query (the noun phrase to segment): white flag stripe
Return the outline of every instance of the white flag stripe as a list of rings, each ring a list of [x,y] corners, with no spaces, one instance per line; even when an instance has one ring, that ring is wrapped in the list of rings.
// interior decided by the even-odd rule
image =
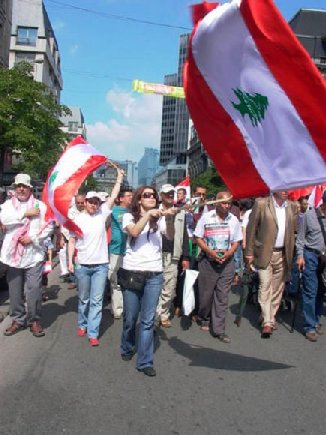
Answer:
[[[197,66],[211,90],[238,127],[246,143],[253,162],[259,173],[271,190],[276,190],[285,184],[290,188],[300,185],[304,182],[308,185],[313,175],[314,184],[325,180],[326,165],[310,135],[294,107],[271,73],[259,52],[244,22],[239,9],[239,0],[231,3],[219,6],[204,18],[198,27],[192,43],[192,50]],[[231,103],[240,103],[232,89],[239,89],[253,94],[258,93],[268,98],[269,104],[264,119],[260,125],[254,128],[247,114],[244,119]]]
[[[58,174],[54,181],[51,185],[52,190],[55,190],[59,186],[65,183],[77,170],[84,165],[89,158],[95,155],[99,155],[99,153],[92,145],[88,144],[77,144],[68,149],[62,156],[54,168],[52,173],[58,172]]]

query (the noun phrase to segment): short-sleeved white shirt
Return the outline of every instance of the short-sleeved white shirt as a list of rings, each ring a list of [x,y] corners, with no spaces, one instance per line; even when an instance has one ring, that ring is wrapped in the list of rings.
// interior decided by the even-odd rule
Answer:
[[[123,259],[123,269],[129,270],[160,272],[163,270],[162,261],[162,234],[165,234],[166,228],[165,217],[161,217],[158,221],[158,230],[155,232],[150,232],[148,235],[149,226],[148,222],[138,237],[133,239],[130,235],[128,235],[126,249],[126,253]],[[126,233],[126,227],[132,223],[134,223],[134,219],[131,213],[125,213],[123,217],[122,228]]]
[[[75,216],[74,221],[78,227],[82,230],[83,234],[81,238],[78,237],[76,241],[77,257],[78,264],[103,264],[108,263],[108,247],[105,224],[108,217],[111,213],[111,210],[105,202],[96,213],[92,215],[86,212],[82,212]]]
[[[242,233],[239,220],[231,213],[229,213],[224,220],[218,217],[215,210],[212,210],[202,215],[197,224],[194,234],[196,237],[204,239],[205,243],[212,249],[217,251],[220,250],[228,250],[233,242],[237,242],[242,240]]]

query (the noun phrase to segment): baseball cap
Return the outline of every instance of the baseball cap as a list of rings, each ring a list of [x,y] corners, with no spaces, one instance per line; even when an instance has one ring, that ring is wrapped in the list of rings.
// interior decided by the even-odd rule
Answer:
[[[31,179],[29,175],[27,174],[20,173],[15,176],[14,185],[23,184],[21,185],[27,186],[32,188]]]
[[[101,201],[102,201],[101,197],[99,193],[94,191],[90,191],[86,193],[85,199],[89,199],[96,198],[100,200]]]
[[[165,184],[161,186],[160,193],[168,193],[172,191],[175,191],[175,189],[173,185],[169,184]]]

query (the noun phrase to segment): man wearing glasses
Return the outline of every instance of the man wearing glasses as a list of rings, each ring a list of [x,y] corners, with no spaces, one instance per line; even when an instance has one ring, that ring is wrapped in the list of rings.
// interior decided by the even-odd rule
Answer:
[[[17,174],[14,182],[15,194],[2,205],[0,219],[5,228],[5,234],[0,257],[1,262],[9,266],[7,277],[9,287],[10,307],[10,313],[13,323],[5,330],[4,335],[11,336],[15,334],[29,326],[32,333],[35,337],[41,337],[45,335],[40,322],[41,316],[42,286],[42,271],[45,258],[44,241],[53,231],[53,225],[45,222],[46,205],[33,197],[30,175],[25,174]],[[27,308],[25,309],[24,293],[25,295]]]
[[[233,256],[242,238],[242,233],[239,221],[236,217],[229,212],[231,205],[232,197],[229,192],[219,192],[216,197],[217,203],[215,209],[203,214],[198,223],[195,230],[194,235],[201,252],[199,259],[199,273],[198,282],[199,302],[198,315],[201,330],[206,331],[211,330],[212,335],[224,343],[230,343],[230,339],[225,332],[225,323],[228,306],[228,297],[235,271]]]

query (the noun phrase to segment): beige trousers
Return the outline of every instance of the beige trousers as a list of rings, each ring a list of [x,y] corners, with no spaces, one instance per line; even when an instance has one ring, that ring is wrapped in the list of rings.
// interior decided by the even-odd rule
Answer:
[[[108,279],[110,280],[111,290],[111,309],[113,316],[117,318],[121,317],[123,310],[123,298],[122,293],[117,281],[117,274],[118,270],[122,265],[123,256],[115,254],[109,253],[109,266]]]
[[[168,320],[170,316],[170,312],[172,301],[175,296],[177,279],[178,269],[178,260],[172,260],[172,254],[170,253],[163,252],[163,275],[164,281],[157,308],[156,314],[157,318],[163,321]]]
[[[261,308],[263,320],[263,325],[272,326],[275,322],[275,317],[280,305],[285,284],[286,273],[284,253],[281,251],[274,251],[269,264],[266,269],[258,269],[259,281],[260,281],[258,298]]]

